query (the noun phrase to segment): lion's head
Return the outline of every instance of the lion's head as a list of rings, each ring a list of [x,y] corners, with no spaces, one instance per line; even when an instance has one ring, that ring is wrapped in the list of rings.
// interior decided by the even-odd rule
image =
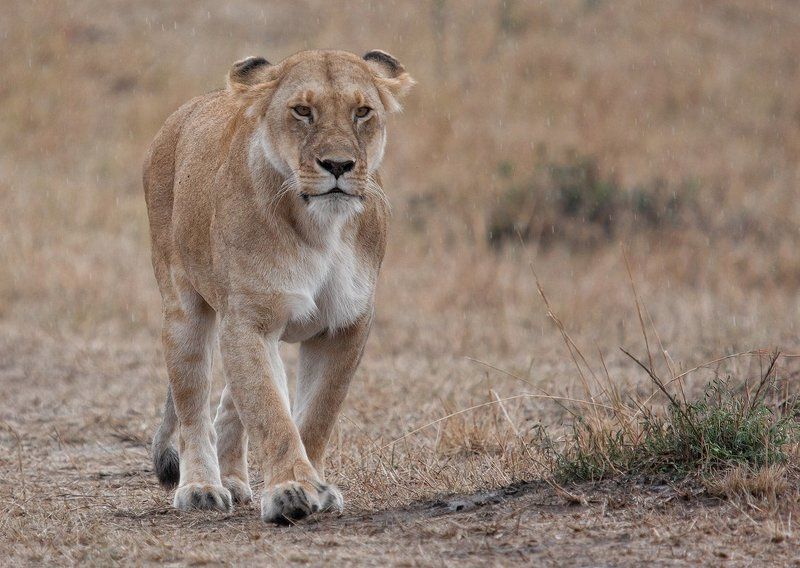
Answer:
[[[234,64],[229,75],[229,90],[240,99],[249,116],[256,116],[259,123],[250,147],[251,160],[265,160],[286,178],[282,191],[304,201],[313,215],[360,211],[362,199],[377,190],[370,176],[380,166],[385,148],[387,115],[400,109],[399,100],[415,83],[398,61],[386,52],[369,51],[363,58],[343,51],[307,51],[296,54],[273,66],[263,58],[251,57]]]

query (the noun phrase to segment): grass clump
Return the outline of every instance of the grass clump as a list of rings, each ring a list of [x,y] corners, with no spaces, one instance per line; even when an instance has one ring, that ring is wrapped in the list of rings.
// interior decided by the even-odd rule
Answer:
[[[725,472],[737,467],[754,472],[787,464],[800,444],[800,397],[789,393],[789,383],[778,378],[779,351],[773,352],[756,381],[739,382],[715,372],[715,377],[694,400],[687,400],[683,384],[687,376],[701,369],[717,369],[722,362],[743,357],[757,356],[760,366],[766,352],[758,350],[728,354],[679,373],[662,343],[650,314],[639,298],[629,260],[623,248],[623,254],[647,356],[644,363],[622,347],[622,352],[643,371],[655,387],[655,392],[645,399],[622,395],[610,373],[604,357],[600,352],[601,368],[595,370],[555,313],[532,266],[531,270],[548,315],[559,331],[576,368],[585,396],[582,410],[570,411],[574,419],[566,436],[557,444],[548,433],[542,433],[542,446],[550,460],[555,478],[567,482],[594,481],[615,477],[638,476],[676,478]],[[666,380],[659,374],[646,321],[650,323],[660,353],[663,357]],[[659,393],[667,400],[665,406],[652,402]]]
[[[698,474],[702,475],[729,469],[733,466],[746,466],[757,469],[786,463],[789,457],[786,449],[798,441],[797,404],[795,400],[779,402],[777,380],[773,372],[777,358],[775,354],[768,369],[755,386],[737,389],[730,377],[716,379],[709,383],[698,400],[685,401],[672,394],[650,368],[638,361],[668,400],[665,410],[659,413],[646,406],[638,405],[638,411],[631,413],[616,411],[604,420],[583,416],[576,420],[562,450],[554,452],[555,476],[563,481],[590,481],[619,476],[642,475],[675,478]]]

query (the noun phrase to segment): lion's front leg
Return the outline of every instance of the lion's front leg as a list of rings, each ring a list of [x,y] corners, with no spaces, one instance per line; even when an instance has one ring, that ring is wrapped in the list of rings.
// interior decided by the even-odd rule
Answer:
[[[284,369],[278,351],[279,333],[262,333],[261,328],[244,318],[229,314],[222,321],[220,333],[220,343],[228,386],[255,453],[264,473],[265,486],[261,503],[261,516],[267,522],[287,522],[301,519],[330,505],[330,492],[309,460],[297,428],[291,417]]]
[[[326,446],[348,390],[350,382],[360,361],[369,332],[372,319],[372,310],[349,327],[333,332],[329,331],[301,343],[294,416],[309,459],[320,474],[324,476],[324,459]]]

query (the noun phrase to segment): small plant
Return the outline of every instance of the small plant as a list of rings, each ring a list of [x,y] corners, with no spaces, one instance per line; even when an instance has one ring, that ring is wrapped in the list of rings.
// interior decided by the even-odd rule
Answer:
[[[796,404],[769,405],[769,394],[777,390],[773,364],[754,389],[737,391],[731,378],[715,379],[706,386],[703,396],[697,401],[685,402],[668,393],[668,403],[664,414],[656,414],[651,408],[641,407],[638,419],[624,427],[602,427],[583,419],[577,419],[563,451],[555,454],[556,476],[562,480],[575,481],[597,480],[620,475],[651,475],[672,478],[723,470],[735,465],[744,465],[759,468],[785,463],[788,457],[786,451],[788,445],[798,440],[798,430]]]
[[[605,231],[610,234],[613,214],[619,205],[618,200],[619,189],[616,183],[610,178],[601,178],[596,163],[593,159],[583,157],[571,162],[550,164],[548,168],[549,174],[561,213],[566,216],[579,218],[602,226]]]

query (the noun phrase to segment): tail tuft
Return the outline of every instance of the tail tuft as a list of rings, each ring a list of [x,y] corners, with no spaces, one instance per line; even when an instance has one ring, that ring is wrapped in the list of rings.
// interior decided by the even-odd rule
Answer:
[[[178,484],[180,476],[179,465],[179,456],[177,451],[172,446],[168,446],[161,452],[153,455],[153,463],[155,472],[160,483],[165,488],[170,489],[174,487]]]

